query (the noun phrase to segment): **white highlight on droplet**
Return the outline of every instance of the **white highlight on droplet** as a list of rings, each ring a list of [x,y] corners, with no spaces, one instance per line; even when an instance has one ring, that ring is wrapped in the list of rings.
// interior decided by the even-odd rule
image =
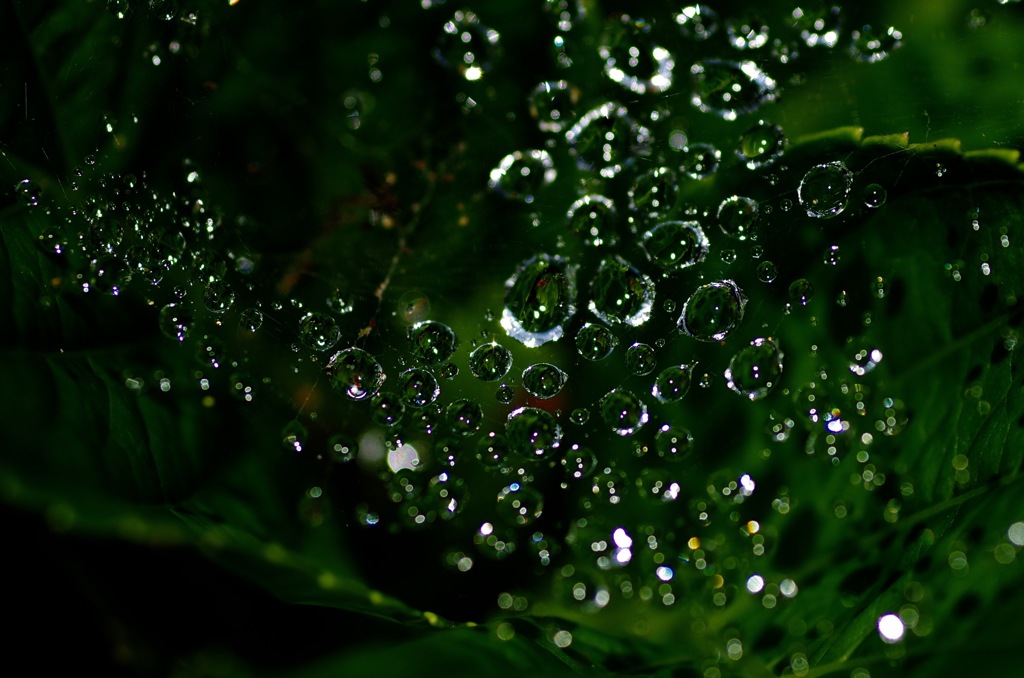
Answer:
[[[878,619],[877,626],[881,639],[887,643],[894,643],[898,642],[903,638],[905,631],[905,624],[897,614],[889,613],[882,616]]]

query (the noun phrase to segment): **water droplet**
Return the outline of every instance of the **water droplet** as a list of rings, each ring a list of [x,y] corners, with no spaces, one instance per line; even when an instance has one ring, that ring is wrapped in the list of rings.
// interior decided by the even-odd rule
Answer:
[[[767,44],[769,37],[769,28],[756,14],[744,17],[731,19],[725,24],[729,43],[735,48],[742,50],[759,48]]]
[[[575,268],[562,258],[545,255],[540,255],[522,263],[514,275],[506,281],[506,299],[500,323],[509,336],[532,348],[560,338],[564,331],[563,325],[575,312]]]
[[[292,420],[285,425],[281,432],[281,442],[285,449],[290,452],[301,452],[306,442],[308,435],[308,431],[302,423],[296,420]]]
[[[751,198],[734,195],[722,201],[717,209],[717,216],[719,227],[724,234],[742,241],[750,237],[759,211],[758,203]]]
[[[667,215],[672,209],[675,204],[678,193],[678,181],[674,171],[666,167],[655,167],[639,175],[628,191],[631,210],[646,217],[655,218]]]
[[[331,384],[335,391],[348,397],[353,400],[362,400],[371,396],[379,390],[385,379],[385,375],[379,363],[371,354],[361,349],[352,347],[341,351],[335,354],[328,363],[327,370]]]
[[[309,349],[320,352],[329,350],[337,343],[341,335],[341,331],[335,320],[327,314],[314,312],[306,315],[300,322],[299,335],[301,341]]]
[[[674,62],[670,53],[652,41],[650,35],[650,25],[642,19],[633,19],[623,14],[618,21],[612,21],[604,33],[597,51],[604,62],[604,73],[614,82],[637,94],[664,92],[672,85]]]
[[[336,289],[327,297],[326,302],[327,306],[335,313],[339,315],[344,315],[350,313],[354,310],[354,305],[349,296],[342,289]]]
[[[497,513],[506,523],[522,527],[530,524],[537,520],[542,514],[544,505],[543,494],[535,488],[515,481],[501,489],[497,496]]]
[[[771,338],[757,338],[734,355],[724,375],[729,388],[753,401],[765,397],[778,383],[781,377],[783,366],[783,355],[777,343]]]
[[[657,361],[655,350],[650,345],[638,342],[633,344],[626,350],[625,357],[625,361],[627,368],[632,374],[640,376],[650,374],[655,369]]]
[[[782,129],[778,126],[762,120],[746,131],[740,138],[740,144],[737,150],[738,157],[745,163],[748,168],[753,170],[767,167],[771,165],[781,156],[786,144],[786,140]]]
[[[708,59],[694,64],[691,68],[694,86],[694,93],[691,100],[694,106],[703,112],[713,113],[727,120],[734,120],[741,114],[753,112],[765,103],[775,99],[776,82],[769,77],[752,61],[737,62],[712,59]]]
[[[372,403],[373,409],[373,420],[377,423],[383,426],[390,427],[397,425],[401,420],[405,411],[405,405],[395,394],[385,393],[374,398]]]
[[[687,299],[677,325],[685,334],[702,341],[722,341],[742,320],[747,299],[742,290],[731,280],[703,284]]]
[[[698,222],[668,221],[658,225],[643,235],[643,246],[650,259],[666,272],[679,271],[702,262],[708,253],[710,244]]]
[[[211,312],[220,314],[226,312],[233,304],[235,300],[235,294],[229,285],[221,279],[213,279],[207,285],[204,292],[204,305]]]
[[[887,192],[884,187],[876,183],[872,183],[865,187],[864,194],[864,203],[867,208],[877,208],[883,205],[887,198]]]
[[[560,392],[568,379],[568,375],[555,365],[548,363],[537,363],[526,368],[522,374],[522,383],[524,388],[535,397],[542,399],[552,398]]]
[[[30,179],[24,179],[15,184],[14,189],[16,193],[22,201],[28,207],[35,207],[39,205],[41,190],[38,184]]]
[[[769,260],[765,260],[760,263],[757,268],[757,276],[760,281],[766,283],[772,283],[777,277],[778,273],[777,268],[774,263]]]
[[[454,353],[458,345],[457,337],[454,331],[448,326],[436,321],[425,321],[412,326],[408,331],[408,337],[414,354],[419,360],[431,365],[441,363],[449,359]]]
[[[436,400],[440,393],[440,387],[435,377],[428,371],[418,368],[414,368],[405,371],[399,375],[397,386],[399,397],[403,403],[414,408],[423,408]]]
[[[256,332],[262,326],[263,320],[263,312],[256,308],[252,307],[244,309],[240,314],[239,319],[240,326],[251,332]]]
[[[510,370],[513,360],[510,351],[502,345],[492,342],[481,345],[470,354],[469,361],[469,367],[472,374],[477,378],[483,381],[497,381],[503,378]]]
[[[614,389],[601,398],[599,405],[599,410],[606,425],[615,433],[621,436],[628,436],[634,434],[648,421],[649,417],[645,403],[629,391],[622,389]]]
[[[492,68],[493,60],[496,54],[500,36],[498,32],[483,25],[475,13],[467,10],[459,10],[445,23],[437,46],[433,51],[433,56],[439,63],[452,69],[457,72],[468,81],[477,81]]]
[[[566,132],[566,140],[581,169],[598,171],[602,177],[613,178],[625,167],[632,163],[636,157],[647,156],[650,152],[649,146],[650,134],[648,130],[637,123],[629,116],[626,108],[618,104],[609,102],[588,112]]]
[[[609,328],[603,325],[592,323],[585,323],[578,332],[576,338],[576,344],[579,354],[587,360],[599,361],[608,357],[619,342]]]
[[[717,171],[720,161],[721,155],[720,151],[710,144],[704,143],[694,143],[683,148],[680,158],[680,170],[689,177],[695,179],[701,179],[711,176]]]
[[[660,402],[664,403],[675,402],[683,398],[688,392],[691,386],[693,369],[692,365],[681,364],[667,367],[659,373],[652,388],[652,395]]]
[[[813,3],[803,3],[792,11],[793,27],[800,32],[801,37],[807,46],[831,48],[837,44],[842,22],[842,15],[840,7],[830,5],[819,0]]]
[[[543,457],[550,456],[557,448],[562,435],[562,431],[553,415],[544,410],[530,407],[521,407],[510,413],[506,425],[506,434],[511,447],[518,452],[529,457]]]
[[[720,257],[721,261],[727,265],[730,265],[736,262],[738,258],[737,252],[733,249],[725,249],[720,253]]]
[[[513,402],[515,393],[512,387],[503,383],[497,388],[495,395],[497,401],[508,406]]]
[[[718,14],[711,8],[706,5],[697,4],[685,7],[673,17],[684,37],[695,40],[705,40],[712,36],[718,30],[719,24]]]
[[[489,187],[496,192],[510,199],[517,200],[528,204],[534,202],[536,195],[541,188],[553,182],[556,177],[556,171],[550,154],[543,150],[529,150],[527,151],[516,151],[505,156],[490,173]]]
[[[659,429],[655,436],[655,448],[659,457],[668,461],[680,461],[685,459],[691,454],[693,445],[693,437],[689,430],[683,427],[664,424]]]
[[[883,31],[878,31],[869,26],[865,26],[860,30],[851,32],[850,54],[855,60],[863,62],[875,62],[885,59],[896,49],[902,45],[902,33],[892,25]]]
[[[592,194],[583,197],[574,202],[567,213],[567,219],[570,231],[580,236],[586,245],[594,247],[605,245],[614,246],[618,240],[615,234],[616,211],[613,202],[606,197],[600,195]]]
[[[476,449],[476,458],[485,468],[492,469],[496,469],[503,466],[508,462],[511,453],[508,440],[503,436],[497,435],[493,432],[478,441]]]
[[[446,409],[446,416],[451,430],[461,436],[472,436],[479,431],[484,416],[482,408],[476,401],[464,398],[453,401]]]
[[[792,300],[799,303],[805,307],[813,297],[814,291],[813,285],[808,279],[800,278],[791,283],[789,290],[789,295]]]
[[[193,320],[192,314],[183,307],[173,303],[169,303],[162,308],[158,317],[158,326],[161,332],[167,337],[182,342],[189,336]]]
[[[846,208],[853,179],[853,175],[842,162],[837,161],[814,166],[803,176],[798,188],[798,198],[801,205],[806,209],[808,216],[819,218],[830,218],[838,215]]]
[[[559,132],[571,122],[575,114],[575,107],[579,99],[579,89],[562,80],[543,82],[537,85],[529,96],[529,109],[532,116],[536,120],[541,131],[555,133]]]
[[[611,323],[623,323],[634,327],[644,324],[650,317],[655,294],[654,282],[623,259],[617,256],[602,261],[591,284],[591,298],[588,308],[601,320]]]
[[[841,254],[838,245],[831,245],[826,250],[822,261],[827,265],[834,266],[838,265],[841,259]]]

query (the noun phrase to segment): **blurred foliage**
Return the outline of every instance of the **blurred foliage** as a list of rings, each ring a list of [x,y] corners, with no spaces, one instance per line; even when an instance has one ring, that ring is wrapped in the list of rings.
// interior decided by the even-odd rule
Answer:
[[[1020,3],[849,3],[834,48],[807,46],[792,2],[711,2],[723,23],[709,41],[686,40],[666,2],[478,2],[471,10],[501,38],[476,33],[479,61],[459,61],[442,28],[461,8],[445,2],[312,2],[299,9],[259,2],[6,0],[0,6],[0,177],[8,188],[0,212],[0,412],[4,425],[0,488],[18,585],[14,615],[25,621],[15,644],[42,669],[87,662],[142,676],[589,672],[653,675],[942,675],[975,670],[1013,672],[1021,544],[1007,530],[1024,519],[1017,486],[1024,448],[1024,396],[1018,359],[1024,204],[1018,51],[1024,25]],[[415,365],[407,327],[423,316],[444,323],[460,338],[436,406],[413,408],[392,429],[373,424],[380,403],[353,402],[331,388],[331,354],[358,345],[384,366],[384,394],[399,399],[400,372]],[[527,102],[537,83],[565,78],[575,87],[575,116],[616,101],[651,134],[616,177],[602,178],[576,161],[563,136],[538,129]],[[685,164],[681,145],[700,141],[721,150],[720,170],[702,179],[682,179],[668,216],[699,221],[712,245],[700,265],[662,274],[641,237],[657,221],[628,207],[645,169]],[[571,261],[577,296],[562,339],[529,349],[501,329],[507,279],[539,253]],[[690,64],[744,56],[725,39],[731,21],[768,25],[769,44],[746,53],[777,82],[777,99],[731,121],[691,106]],[[578,328],[599,318],[587,302],[617,287],[598,273],[613,254],[636,266],[633,291],[650,275],[650,321],[611,324],[619,344],[605,362],[585,361],[574,348]],[[598,48],[626,12],[675,58],[675,82],[663,92],[630,92],[605,75]],[[522,405],[554,412],[565,434],[553,460],[511,454],[497,470],[477,461],[479,442]],[[741,323],[723,341],[697,342],[676,328],[682,305],[699,285],[731,279],[748,297]],[[536,489],[545,502],[536,523],[506,530],[519,548],[507,558],[490,559],[473,536],[501,510],[492,498],[516,481]],[[785,353],[781,382],[756,401],[731,393],[722,376],[740,349],[767,336]],[[488,177],[507,153],[546,149],[558,178],[525,203],[488,190]],[[585,193],[604,193],[620,208],[606,244],[594,249],[566,227],[566,211]],[[852,186],[836,216],[816,220],[805,209],[808,170],[841,162]],[[783,128],[789,145],[776,162],[751,171],[735,153],[742,133],[763,118]],[[419,528],[407,491],[422,503],[445,472],[469,491],[459,515]],[[650,421],[633,436],[616,436],[602,420],[599,400],[618,387],[644,399]],[[492,339],[511,349],[513,370],[499,382],[474,379],[468,354]],[[903,44],[872,64],[850,57],[851,35],[895,26]],[[525,393],[519,374],[537,361],[559,365],[569,380],[550,401]],[[695,366],[689,395],[675,404],[648,397],[656,374],[674,363]],[[730,239],[719,226],[718,206],[735,194],[755,201],[758,213],[742,239]],[[393,472],[366,453],[387,440],[421,450],[422,471]],[[456,438],[442,408],[460,398],[481,404],[481,433]],[[658,429],[666,424],[693,435],[692,448],[676,463],[660,459]],[[560,462],[573,443],[593,449],[598,465],[580,481],[564,475]],[[635,341],[656,347],[657,371],[632,375],[622,356]],[[899,614],[907,636],[885,644],[875,626],[884,614]],[[608,564],[618,529],[632,534],[632,563]],[[331,451],[359,440],[360,462],[335,463]],[[71,653],[54,652],[55,637],[82,634]],[[654,494],[675,482],[678,501]],[[578,407],[591,413],[585,424],[569,420]],[[606,502],[609,482],[625,496]]]

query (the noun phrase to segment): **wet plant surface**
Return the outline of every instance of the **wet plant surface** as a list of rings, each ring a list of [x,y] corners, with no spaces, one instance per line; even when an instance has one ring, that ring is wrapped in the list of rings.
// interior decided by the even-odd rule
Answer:
[[[800,3],[623,4],[552,0],[527,3],[321,2],[289,11],[252,1],[11,1],[0,9],[7,63],[0,77],[0,172],[7,187],[0,217],[0,312],[4,431],[0,491],[21,587],[14,610],[26,623],[17,644],[43,668],[64,666],[50,635],[32,633],[43,607],[70,611],[57,623],[86,663],[134,675],[502,674],[529,671],[660,675],[941,675],[1015,670],[1024,521],[1018,476],[1024,453],[1024,392],[1015,353],[1022,326],[1024,183],[1018,78],[1024,19],[1019,2]]]

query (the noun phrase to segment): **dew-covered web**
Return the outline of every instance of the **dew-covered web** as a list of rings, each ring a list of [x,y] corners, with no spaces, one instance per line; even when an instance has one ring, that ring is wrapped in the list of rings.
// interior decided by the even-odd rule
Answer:
[[[423,609],[461,620],[511,619],[533,613],[584,621],[617,610],[645,620],[626,632],[640,638],[684,619],[723,614],[709,641],[737,662],[751,641],[728,615],[785,613],[804,583],[825,577],[820,566],[780,555],[794,476],[811,473],[840,488],[827,513],[894,511],[914,493],[909,471],[886,460],[908,426],[911,408],[880,374],[887,374],[884,301],[899,287],[896,267],[867,271],[868,247],[851,235],[916,191],[940,191],[965,173],[955,146],[917,147],[954,132],[968,145],[1015,145],[1007,111],[965,130],[951,104],[927,90],[878,101],[871,84],[905,54],[914,59],[912,29],[825,2],[780,13],[715,11],[709,4],[604,12],[570,0],[543,2],[548,70],[502,85],[498,76],[524,45],[503,37],[507,15],[424,1],[414,17],[429,28],[422,57],[444,78],[440,143],[368,160],[354,194],[307,213],[320,222],[280,252],[261,215],[223,206],[224,182],[186,156],[172,174],[117,169],[117,142],[138,119],[106,125],[112,140],[45,191],[31,178],[15,187],[25,206],[47,216],[35,236],[40,252],[63,267],[62,289],[81,298],[120,297],[161,334],[160,363],[123,376],[125,387],[146,398],[179,391],[211,408],[239,408],[275,435],[269,453],[288,455],[304,488],[289,500],[303,530],[327,530],[352,549],[354,566],[369,585]],[[355,149],[374,116],[371,91],[354,88],[343,96],[345,142]],[[911,615],[879,614],[876,624],[882,643],[899,646]],[[187,47],[175,39],[145,52],[154,69]],[[386,61],[369,58],[368,78],[388,86]],[[573,633],[560,627],[550,640],[561,650],[573,644]],[[795,671],[809,661],[801,648],[784,657]],[[966,43],[995,16],[961,29]],[[176,349],[193,356],[174,371]],[[119,18],[132,3],[109,2]]]

